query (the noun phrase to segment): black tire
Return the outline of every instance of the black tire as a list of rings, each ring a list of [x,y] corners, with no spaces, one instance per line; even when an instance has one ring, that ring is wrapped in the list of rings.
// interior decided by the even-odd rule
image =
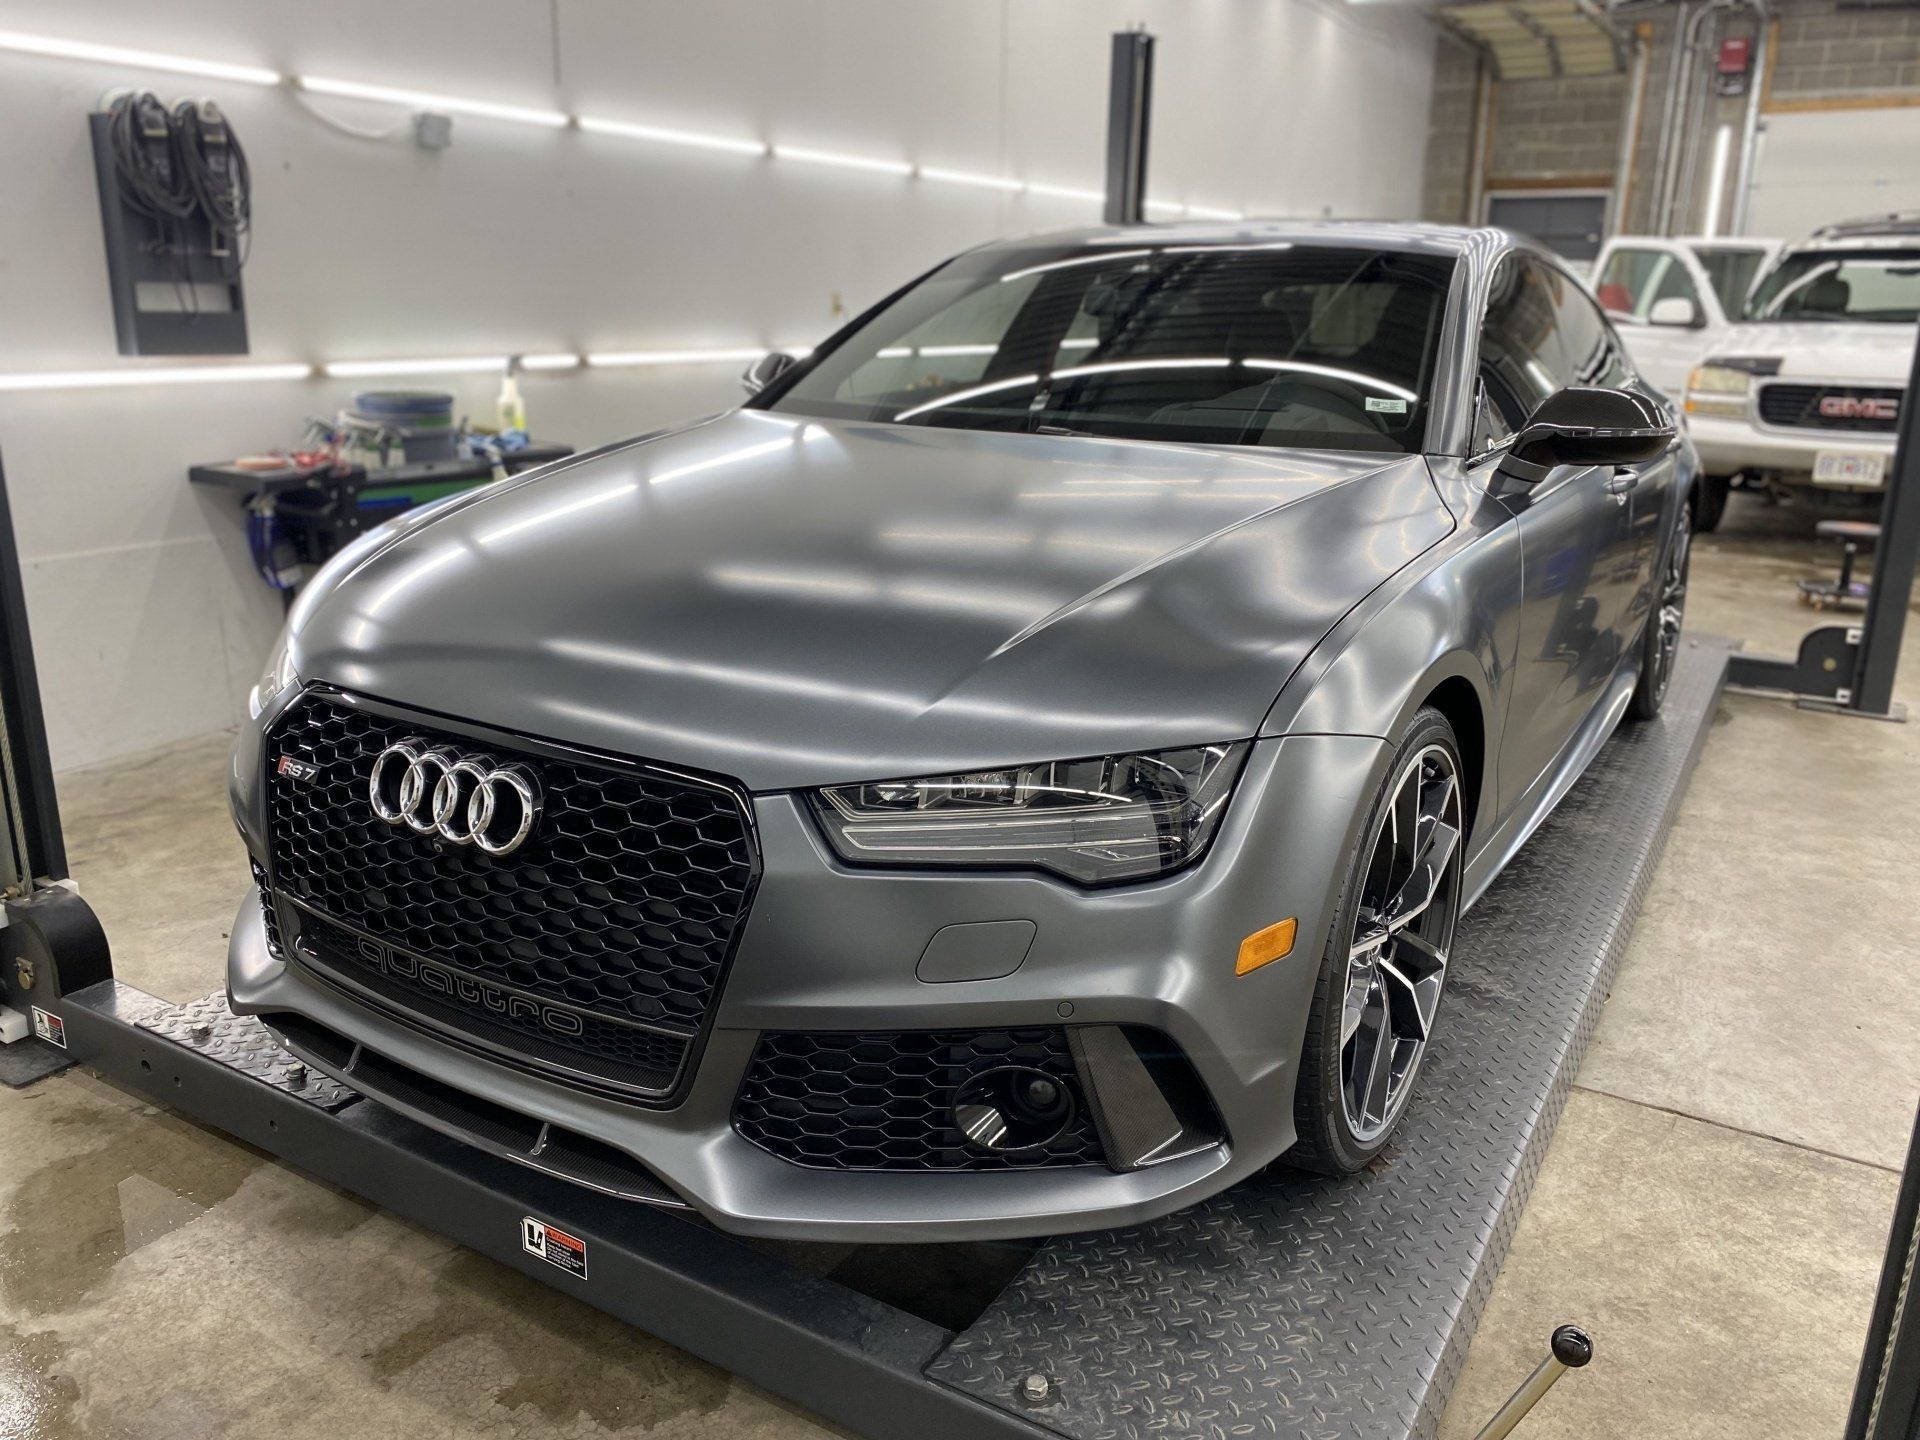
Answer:
[[[1625,715],[1632,721],[1650,720],[1660,712],[1671,678],[1680,640],[1690,568],[1691,538],[1697,527],[1691,519],[1692,498],[1683,501],[1664,548],[1654,586],[1655,602],[1646,619],[1640,642],[1640,675]]]
[[[1389,1027],[1394,1005],[1378,975],[1383,957],[1395,959],[1391,970],[1402,985],[1415,973],[1430,990],[1422,1001],[1424,1035],[1430,1038],[1444,993],[1445,961],[1458,915],[1465,836],[1462,821],[1466,800],[1458,742],[1450,723],[1437,709],[1421,708],[1395,750],[1385,778],[1369,806],[1359,845],[1349,859],[1309,1016],[1295,1090],[1296,1145],[1283,1158],[1290,1165],[1324,1175],[1352,1174],[1372,1162],[1387,1145],[1413,1091],[1427,1047],[1424,1037],[1410,1054],[1399,1082],[1389,1079],[1377,1124],[1356,1123],[1349,1110],[1354,1078],[1347,1051],[1364,1040],[1362,1019],[1348,1031],[1350,992],[1375,993],[1361,985],[1362,968],[1356,957],[1365,924],[1372,933],[1391,935],[1373,953],[1382,1027]],[[1395,814],[1395,802],[1416,765],[1423,767],[1415,783],[1416,814],[1426,817],[1425,798],[1439,787],[1426,781],[1425,765],[1436,752],[1442,756],[1453,799],[1450,811],[1444,800],[1435,815],[1452,817],[1453,840],[1438,865],[1430,903],[1397,933],[1376,924],[1368,893],[1381,887],[1380,846],[1403,828]],[[1420,973],[1430,946],[1438,949],[1438,972]],[[1414,987],[1391,992],[1415,1009]],[[1397,1045],[1409,1043],[1405,1039],[1385,1045],[1390,1073]],[[1384,883],[1390,889],[1409,888],[1389,878]],[[1408,848],[1417,859],[1418,838]],[[1374,1014],[1371,1003],[1358,1014]]]
[[[1693,529],[1695,533],[1711,533],[1718,529],[1724,515],[1730,493],[1732,477],[1701,474],[1693,503]]]

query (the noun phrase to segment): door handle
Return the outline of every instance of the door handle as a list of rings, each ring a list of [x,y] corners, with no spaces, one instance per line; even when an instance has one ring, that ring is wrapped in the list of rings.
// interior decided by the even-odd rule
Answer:
[[[1640,482],[1640,475],[1636,470],[1624,469],[1613,473],[1605,483],[1606,493],[1615,500],[1623,503]]]

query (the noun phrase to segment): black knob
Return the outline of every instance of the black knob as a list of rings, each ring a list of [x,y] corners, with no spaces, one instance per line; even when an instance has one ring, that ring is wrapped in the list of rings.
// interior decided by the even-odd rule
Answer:
[[[1593,1357],[1593,1344],[1589,1336],[1577,1325],[1566,1324],[1556,1328],[1551,1337],[1550,1344],[1553,1355],[1561,1364],[1571,1369],[1585,1367]]]

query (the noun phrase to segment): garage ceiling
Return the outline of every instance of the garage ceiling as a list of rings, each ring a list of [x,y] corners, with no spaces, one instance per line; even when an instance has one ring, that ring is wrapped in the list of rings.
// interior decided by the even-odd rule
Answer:
[[[1437,22],[1489,55],[1500,80],[1519,80],[1616,73],[1625,69],[1631,41],[1596,5],[1580,0],[1472,0],[1468,3],[1443,5],[1431,12]]]

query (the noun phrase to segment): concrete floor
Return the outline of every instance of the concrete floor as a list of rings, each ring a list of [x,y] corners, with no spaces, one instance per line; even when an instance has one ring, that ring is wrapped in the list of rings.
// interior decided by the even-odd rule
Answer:
[[[1558,1388],[1521,1433],[1530,1440],[1615,1435],[1765,1439],[1839,1433],[1920,1084],[1920,989],[1911,901],[1920,867],[1920,728],[1818,716],[1773,700],[1726,699],[1603,1020],[1441,1429],[1443,1440],[1468,1438],[1540,1354],[1553,1324],[1575,1318],[1595,1334],[1599,1360]],[[0,1099],[0,1437],[207,1437],[807,1437],[840,1433],[658,1341],[77,1071]],[[242,852],[223,813],[224,740],[214,739],[62,779],[62,799],[77,879],[109,928],[122,978],[170,999],[187,1000],[219,984],[221,941],[246,884]],[[1787,654],[1812,617],[1792,601],[1791,580],[1828,562],[1801,539],[1807,519],[1737,496],[1721,534],[1698,545],[1689,624]],[[1920,713],[1920,654],[1913,655],[1901,693]]]

